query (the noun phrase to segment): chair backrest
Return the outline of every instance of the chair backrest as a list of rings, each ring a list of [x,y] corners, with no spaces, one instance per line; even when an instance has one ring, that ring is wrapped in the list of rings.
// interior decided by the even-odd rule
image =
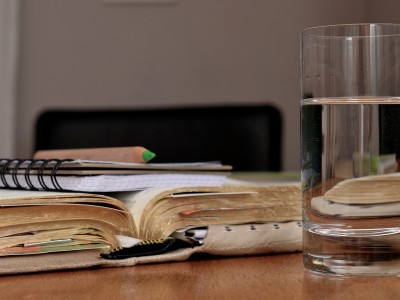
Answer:
[[[182,108],[103,110],[92,111],[60,110],[46,111],[39,116],[36,126],[35,150],[70,148],[101,147],[130,146],[141,145],[156,153],[156,157],[151,162],[184,162],[217,161],[234,166],[234,170],[241,171],[277,171],[281,170],[281,154],[282,124],[280,112],[274,107],[267,105],[253,106],[193,107]]]

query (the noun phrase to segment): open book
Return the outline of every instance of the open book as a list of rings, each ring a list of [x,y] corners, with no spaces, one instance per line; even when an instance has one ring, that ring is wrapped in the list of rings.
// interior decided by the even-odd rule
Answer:
[[[397,173],[368,176],[344,180],[340,182],[322,196],[313,198],[311,204],[313,210],[319,214],[339,218],[356,218],[400,216],[400,173],[396,172]]]
[[[194,252],[204,252],[214,254],[229,255],[295,251],[301,250],[301,213],[300,186],[296,184],[289,185],[194,187],[156,188],[136,192],[115,193],[107,195],[42,191],[11,190],[7,189],[0,190],[0,273],[30,272],[39,270],[62,269],[102,265],[106,266],[121,265],[131,265],[150,262],[187,259]],[[78,263],[69,265],[71,259]],[[35,267],[29,267],[35,261]],[[58,262],[53,265],[53,260]]]
[[[0,159],[0,188],[15,188],[20,189],[74,191],[91,192],[132,191],[153,187],[180,186],[213,186],[222,184],[232,167],[215,162],[177,163],[152,164],[148,163],[132,163],[101,161],[77,160],[32,160]]]

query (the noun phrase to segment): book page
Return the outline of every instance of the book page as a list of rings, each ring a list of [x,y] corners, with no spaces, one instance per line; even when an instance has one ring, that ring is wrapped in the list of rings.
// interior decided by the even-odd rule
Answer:
[[[7,199],[28,198],[33,198],[31,199],[37,198],[51,196],[59,196],[63,193],[55,192],[34,191],[22,190],[21,190],[0,189],[0,198],[3,202],[3,199]]]
[[[344,180],[338,183],[324,194],[324,199],[329,200],[333,202],[347,204],[372,204],[394,202],[398,202],[399,200],[400,172],[381,175],[373,175],[349,179]]]
[[[149,209],[153,204],[166,195],[170,195],[174,193],[183,192],[181,191],[196,192],[209,189],[207,187],[179,187],[151,188],[140,191],[132,192],[106,193],[111,197],[118,199],[126,205],[130,211],[134,219],[135,225],[138,230],[141,225],[144,212]]]
[[[142,239],[157,239],[169,234],[176,229],[187,226],[217,224],[221,223],[230,224],[237,222],[258,221],[280,221],[301,219],[301,194],[300,185],[291,185],[285,186],[281,185],[273,186],[232,186],[200,187],[156,188],[134,193],[117,193],[109,194],[124,202],[130,209],[139,233],[138,237]]]
[[[4,247],[8,237],[11,237],[15,239],[21,238],[18,244],[24,244],[28,239],[30,243],[35,242],[42,242],[44,241],[36,238],[42,233],[48,233],[48,237],[45,241],[65,239],[70,239],[74,238],[73,233],[75,230],[80,232],[89,228],[97,232],[97,236],[103,237],[109,245],[118,246],[118,243],[116,237],[120,232],[115,226],[101,220],[89,219],[68,219],[63,220],[49,220],[45,222],[34,222],[17,224],[10,226],[4,226],[0,227],[0,248]],[[60,235],[60,230],[66,230],[67,234]]]
[[[35,191],[29,190],[7,189],[0,189],[0,207],[9,206],[18,206],[35,204],[48,205],[64,203],[89,203],[95,205],[105,205],[129,213],[129,211],[125,205],[121,201],[105,195],[82,193],[73,193],[49,191]]]
[[[321,196],[312,198],[311,202],[311,206],[314,211],[319,214],[333,217],[338,218],[360,218],[377,217],[381,217],[400,216],[400,202],[392,202],[369,204],[350,204],[335,202],[325,199]]]
[[[131,215],[128,208],[119,200],[101,195],[77,193],[68,193],[41,191],[33,191],[0,189],[0,249],[16,246],[27,237],[34,242],[42,243],[42,237],[46,241],[69,237],[74,240],[85,237],[81,234],[73,237],[73,229],[81,231],[91,229],[98,234],[85,234],[89,242],[98,242],[97,236],[103,237],[106,245],[118,246],[116,235],[136,236],[137,232]],[[68,233],[60,236],[61,229]],[[48,232],[46,236],[38,233]],[[14,245],[9,243],[15,241]]]
[[[147,189],[142,191],[132,192],[108,193],[108,195],[117,199],[124,203],[129,209],[135,223],[136,228],[138,229],[140,225],[142,216],[144,211],[146,207],[152,200],[155,201],[157,195],[161,193],[172,188],[153,188]]]
[[[21,224],[25,224],[54,221],[75,220],[81,220],[96,219],[110,224],[120,231],[128,234],[132,232],[132,228],[130,220],[130,216],[119,210],[111,208],[93,205],[77,204],[73,204],[69,203],[65,204],[60,203],[56,205],[34,205],[11,207],[9,206],[0,208],[0,222],[1,226],[13,226]]]
[[[235,186],[197,189],[197,193],[192,193],[196,191],[188,191],[185,193],[181,190],[178,196],[165,195],[152,205],[145,208],[139,228],[139,235],[149,239],[157,239],[170,234],[178,228],[196,226],[205,226],[213,224],[234,224],[248,222],[287,221],[301,219],[301,192],[300,185],[292,185],[285,186],[280,185],[274,186]]]

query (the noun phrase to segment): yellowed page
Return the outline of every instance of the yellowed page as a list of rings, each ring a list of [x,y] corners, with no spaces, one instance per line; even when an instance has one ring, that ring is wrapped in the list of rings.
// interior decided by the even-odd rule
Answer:
[[[112,245],[117,247],[115,235],[119,235],[136,236],[136,229],[131,215],[127,207],[120,200],[105,196],[92,194],[39,191],[13,190],[0,189],[0,246],[5,247],[9,246],[8,240],[7,236],[14,236],[15,241],[19,234],[27,234],[41,232],[47,232],[46,239],[60,239],[60,229],[71,230],[70,236],[72,238],[74,230],[85,230],[91,227],[99,232],[97,235],[93,235],[93,240],[98,239],[98,236],[103,236]],[[44,236],[36,235],[36,237],[28,236],[39,242]]]
[[[155,188],[133,193],[116,193],[110,194],[123,201],[128,207],[133,215],[139,233],[137,238],[144,239],[159,238],[182,225],[200,225],[243,222],[250,221],[268,221],[297,220],[301,218],[301,200],[300,185],[288,184],[290,185],[260,186],[231,186],[201,187]],[[179,213],[190,208],[207,211],[211,215],[204,218],[184,217]],[[222,213],[217,209],[232,209],[228,212]],[[253,214],[259,210],[263,214]],[[209,218],[214,215],[214,219]]]
[[[132,192],[110,193],[109,195],[123,202],[127,206],[130,211],[137,229],[139,228],[144,210],[148,206],[151,201],[156,202],[158,198],[157,195],[163,194],[166,191],[171,190],[171,188],[153,188],[140,191],[136,192]]]
[[[117,209],[125,211],[129,211],[125,205],[119,200],[104,195],[84,193],[70,193],[66,192],[44,191],[18,190],[16,189],[0,189],[0,206],[14,206],[32,204],[43,204],[50,205],[56,203],[72,203],[77,202],[81,203],[106,204]]]
[[[221,193],[224,188],[218,187],[169,187],[165,188],[152,188],[141,191],[135,192],[130,192],[112,193],[106,194],[121,201],[128,207],[133,217],[134,222],[138,232],[143,232],[139,228],[144,225],[143,219],[144,219],[147,211],[150,211],[153,206],[160,200],[175,193],[186,192],[191,193],[195,193],[199,191],[214,192]],[[162,227],[164,225],[160,223],[158,226]],[[138,237],[140,239],[140,233]]]
[[[183,193],[178,197],[165,197],[147,209],[140,225],[139,233],[147,239],[157,239],[170,234],[175,230],[182,227],[195,226],[205,226],[213,224],[237,224],[251,222],[278,222],[296,220],[301,220],[301,191],[299,185],[294,185],[284,186],[281,185],[277,186],[235,186],[215,188],[213,193],[208,189],[212,193],[201,193],[197,194],[189,193]]]

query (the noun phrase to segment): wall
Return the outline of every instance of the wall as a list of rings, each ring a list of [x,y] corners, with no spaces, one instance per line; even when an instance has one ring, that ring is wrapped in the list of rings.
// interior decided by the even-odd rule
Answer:
[[[366,14],[365,0],[340,0],[332,1],[310,0],[297,1],[291,0],[270,1],[262,0],[204,0],[200,1],[178,0],[174,5],[106,5],[100,0],[23,0],[22,5],[21,57],[19,75],[17,155],[21,157],[31,156],[32,150],[33,125],[39,113],[50,108],[79,108],[140,107],[235,103],[271,103],[281,109],[284,117],[284,170],[299,170],[299,31],[305,27],[338,23],[364,22]]]
[[[12,157],[15,152],[16,138],[15,140],[16,116],[16,94],[17,76],[18,48],[19,34],[18,30],[19,26],[19,2],[14,0],[2,0],[0,3],[0,108],[0,158]]]
[[[396,0],[366,0],[366,15],[369,22],[395,23],[400,23],[400,17],[399,13],[400,7],[400,2]]]

